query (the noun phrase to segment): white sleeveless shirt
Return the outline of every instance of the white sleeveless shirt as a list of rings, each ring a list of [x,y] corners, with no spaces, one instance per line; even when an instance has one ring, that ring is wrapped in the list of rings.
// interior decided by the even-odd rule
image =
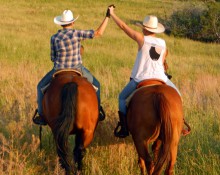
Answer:
[[[144,36],[144,43],[142,47],[138,52],[137,54],[135,63],[132,71],[131,78],[132,78],[137,82],[139,82],[143,80],[148,79],[154,78],[163,80],[165,82],[167,81],[167,77],[164,72],[163,59],[164,55],[166,52],[166,44],[164,40],[162,39],[150,36]]]

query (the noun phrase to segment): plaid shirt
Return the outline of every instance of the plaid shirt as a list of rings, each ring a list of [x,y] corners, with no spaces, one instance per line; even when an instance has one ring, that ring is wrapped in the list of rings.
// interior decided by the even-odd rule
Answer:
[[[84,39],[90,38],[91,40],[94,36],[94,30],[79,30],[67,29],[63,29],[61,30],[60,30],[55,34],[51,37],[51,59],[54,63],[54,69],[56,70],[60,69],[73,68],[77,66],[78,64],[82,64],[82,59],[80,53],[80,48],[81,46],[80,41]]]

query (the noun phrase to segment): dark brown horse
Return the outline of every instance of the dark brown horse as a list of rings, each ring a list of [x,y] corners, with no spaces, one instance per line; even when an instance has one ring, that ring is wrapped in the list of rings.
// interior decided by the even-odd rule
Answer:
[[[165,170],[165,174],[169,175],[173,175],[174,166],[177,156],[177,149],[180,138],[183,125],[183,114],[181,97],[178,94],[173,88],[166,85],[155,85],[153,86],[143,87],[135,93],[131,100],[129,104],[128,111],[127,119],[128,127],[133,139],[138,155],[141,174],[146,174],[146,168],[149,175],[156,175],[161,174],[163,166],[166,162],[167,165]],[[152,143],[152,150],[149,149]]]
[[[98,120],[98,103],[96,93],[92,85],[84,78],[80,76],[76,76],[75,72],[61,72],[54,77],[44,97],[43,102],[44,117],[47,122],[53,133],[58,155],[60,160],[61,165],[65,170],[67,175],[76,173],[80,173],[82,169],[82,161],[85,149],[91,142],[93,140],[95,128],[96,128]],[[73,157],[70,155],[68,143],[68,138],[70,134],[75,134],[75,146],[73,150]]]

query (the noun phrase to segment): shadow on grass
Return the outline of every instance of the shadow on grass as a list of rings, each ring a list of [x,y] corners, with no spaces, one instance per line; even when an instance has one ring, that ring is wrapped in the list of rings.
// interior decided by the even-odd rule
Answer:
[[[104,146],[121,144],[122,143],[129,144],[133,144],[133,141],[131,135],[125,138],[121,139],[114,136],[114,128],[116,127],[118,120],[118,118],[117,113],[109,112],[106,114],[106,118],[105,120],[98,123],[95,133],[94,138],[92,142],[89,146],[90,147]],[[47,151],[55,150],[55,144],[53,138],[52,132],[48,126],[46,126],[42,128],[42,150]],[[70,147],[72,147],[74,143],[74,135],[71,135],[70,138]],[[37,134],[36,136],[38,137],[39,133],[39,126],[36,126]]]
[[[117,112],[108,112],[106,115],[106,119],[103,121],[99,122],[95,132],[95,136],[93,141],[91,145],[90,146],[96,145],[101,146],[105,146],[118,144],[125,143],[129,144],[129,143],[133,144],[132,138],[131,135],[125,138],[118,138],[114,136],[114,130],[117,124],[118,120]]]

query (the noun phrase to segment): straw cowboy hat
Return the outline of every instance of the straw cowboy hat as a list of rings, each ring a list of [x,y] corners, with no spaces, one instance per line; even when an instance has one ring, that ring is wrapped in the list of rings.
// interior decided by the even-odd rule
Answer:
[[[136,25],[151,32],[156,33],[161,33],[165,31],[165,27],[160,23],[158,22],[158,18],[155,16],[149,15],[151,16],[146,16],[143,22],[144,23],[136,23]]]
[[[73,13],[69,10],[64,10],[64,11],[61,16],[56,16],[54,19],[54,23],[60,25],[66,25],[71,23],[77,20],[79,16],[78,15],[75,19],[73,16]]]

